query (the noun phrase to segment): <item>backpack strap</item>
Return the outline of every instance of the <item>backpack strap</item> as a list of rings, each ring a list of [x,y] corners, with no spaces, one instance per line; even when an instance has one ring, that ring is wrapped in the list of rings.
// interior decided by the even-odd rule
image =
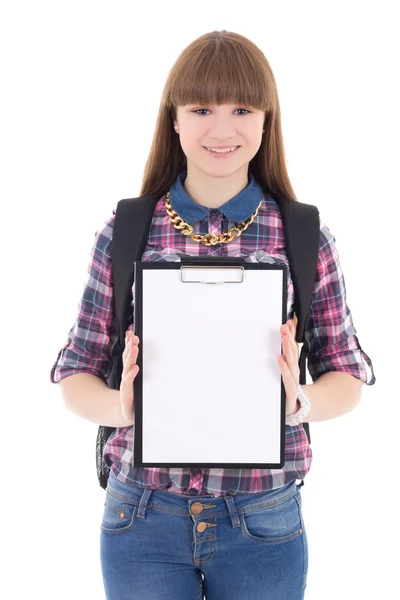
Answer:
[[[297,318],[296,333],[296,338],[297,343],[303,343],[299,358],[300,384],[306,384],[306,357],[309,351],[308,344],[304,338],[305,330],[307,326],[311,304],[317,267],[319,250],[320,226],[319,212],[316,206],[279,197],[274,198],[280,210],[285,237],[289,264],[295,292],[294,311]],[[304,421],[303,425],[309,442],[311,443],[309,423]]]
[[[156,203],[159,199],[158,195],[120,200],[117,205],[114,223],[111,256],[112,254],[112,276],[114,289],[116,330],[118,334],[119,348],[116,343],[112,351],[113,356],[121,357],[121,367],[122,365],[122,353],[125,347],[125,335],[129,322],[133,322],[133,316],[130,309],[132,300],[132,288],[134,280],[134,264],[143,254]]]
[[[280,209],[292,279],[295,290],[294,310],[298,320],[296,328],[296,342],[303,342],[306,320],[309,313],[314,286],[319,250],[320,223],[318,210],[316,206],[281,198],[275,199]]]
[[[159,198],[158,194],[151,196],[120,200],[117,204],[114,223],[111,252],[112,262],[112,278],[114,291],[115,313],[114,327],[117,335],[112,340],[112,365],[110,374],[107,380],[108,387],[119,391],[123,368],[122,354],[125,347],[125,332],[133,318],[130,308],[132,300],[132,287],[134,279],[134,264],[142,255],[153,216],[155,205]],[[107,484],[110,471],[104,460],[104,449],[108,439],[117,428],[99,424],[96,440],[96,465],[98,481],[102,489],[107,489]]]

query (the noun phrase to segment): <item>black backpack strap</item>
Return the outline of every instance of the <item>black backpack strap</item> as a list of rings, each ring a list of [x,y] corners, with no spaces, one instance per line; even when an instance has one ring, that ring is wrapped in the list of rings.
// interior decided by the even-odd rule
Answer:
[[[111,252],[112,258],[112,275],[114,294],[115,332],[111,351],[112,355],[112,365],[111,372],[107,380],[108,387],[119,390],[123,368],[122,355],[125,346],[125,333],[133,318],[130,310],[132,299],[132,288],[134,280],[134,263],[142,257],[151,224],[155,206],[159,198],[158,194],[151,196],[120,200],[117,204],[113,229],[113,236]],[[96,466],[99,485],[106,490],[110,470],[103,458],[104,449],[108,439],[117,428],[99,425],[96,440]]]
[[[125,333],[129,322],[133,322],[130,310],[132,299],[132,287],[134,280],[134,263],[141,258],[145,247],[156,203],[159,198],[158,194],[151,196],[120,200],[117,205],[113,231],[112,256],[112,275],[114,291],[116,324],[120,348],[116,347],[112,353],[121,355],[125,346]]]
[[[311,305],[317,267],[319,251],[320,227],[319,211],[316,206],[279,197],[274,198],[280,210],[285,237],[288,259],[295,292],[294,309],[297,318],[296,333],[296,341],[303,344],[299,358],[300,384],[306,384],[306,357],[309,351],[304,335]],[[309,423],[305,422],[303,425],[307,435],[309,443],[311,443]]]

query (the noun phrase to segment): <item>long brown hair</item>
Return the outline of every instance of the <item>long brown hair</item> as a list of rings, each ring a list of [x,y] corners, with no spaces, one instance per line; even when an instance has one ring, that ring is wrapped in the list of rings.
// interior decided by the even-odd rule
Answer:
[[[286,168],[279,102],[275,79],[267,59],[258,47],[244,36],[233,32],[224,30],[207,33],[196,39],[184,49],[170,71],[163,91],[152,143],[144,171],[140,196],[165,195],[180,172],[187,169],[187,159],[181,147],[179,137],[173,127],[173,121],[176,117],[175,106],[188,104],[211,105],[232,104],[252,107],[265,112],[264,134],[259,150],[250,162],[249,167],[261,187],[273,197],[277,195],[293,200],[297,200],[290,182]]]

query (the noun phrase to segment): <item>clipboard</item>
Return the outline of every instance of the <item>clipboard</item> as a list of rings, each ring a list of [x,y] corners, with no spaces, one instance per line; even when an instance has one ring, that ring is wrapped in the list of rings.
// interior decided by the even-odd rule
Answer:
[[[155,261],[136,261],[134,283],[134,329],[140,340],[137,363],[140,369],[134,380],[135,410],[133,467],[195,468],[246,468],[274,469],[283,467],[285,456],[285,414],[286,396],[277,355],[282,352],[280,325],[287,321],[287,266],[283,263],[245,263],[241,257],[190,257],[181,257],[179,262]]]

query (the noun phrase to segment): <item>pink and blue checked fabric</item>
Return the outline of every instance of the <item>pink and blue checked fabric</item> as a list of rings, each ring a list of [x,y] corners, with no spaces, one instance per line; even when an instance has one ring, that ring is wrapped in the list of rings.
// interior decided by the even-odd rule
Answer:
[[[192,225],[195,233],[224,233],[237,222],[248,218],[262,200],[258,215],[248,229],[232,242],[207,247],[192,240],[173,227],[165,210],[165,195],[161,197],[156,205],[146,245],[142,257],[142,261],[180,261],[182,256],[242,256],[246,262],[285,263],[288,271],[287,319],[293,318],[294,290],[286,250],[285,239],[279,209],[273,198],[264,192],[249,170],[249,184],[236,196],[217,209],[209,209],[194,203],[182,186],[187,172],[182,171],[170,190],[171,204],[180,217]],[[134,426],[115,429],[107,442],[104,453],[106,463],[120,480],[144,488],[159,489],[190,496],[204,494],[222,495],[260,492],[280,487],[294,479],[303,479],[309,471],[312,460],[312,452],[303,426],[285,426],[285,466],[281,469],[264,469],[133,468]],[[370,358],[361,348],[346,299],[345,282],[334,238],[327,226],[321,222],[319,256],[308,326],[305,334],[310,344],[308,370],[313,382],[328,371],[344,371],[372,386],[376,382]],[[60,350],[51,371],[51,382],[57,383],[64,378],[77,373],[90,373],[105,380],[111,368],[110,349],[116,333],[113,329],[113,291],[111,275],[111,252],[115,209],[95,235],[82,297],[79,302],[76,320],[69,332],[67,342]],[[133,290],[132,311],[134,306],[134,288]]]

